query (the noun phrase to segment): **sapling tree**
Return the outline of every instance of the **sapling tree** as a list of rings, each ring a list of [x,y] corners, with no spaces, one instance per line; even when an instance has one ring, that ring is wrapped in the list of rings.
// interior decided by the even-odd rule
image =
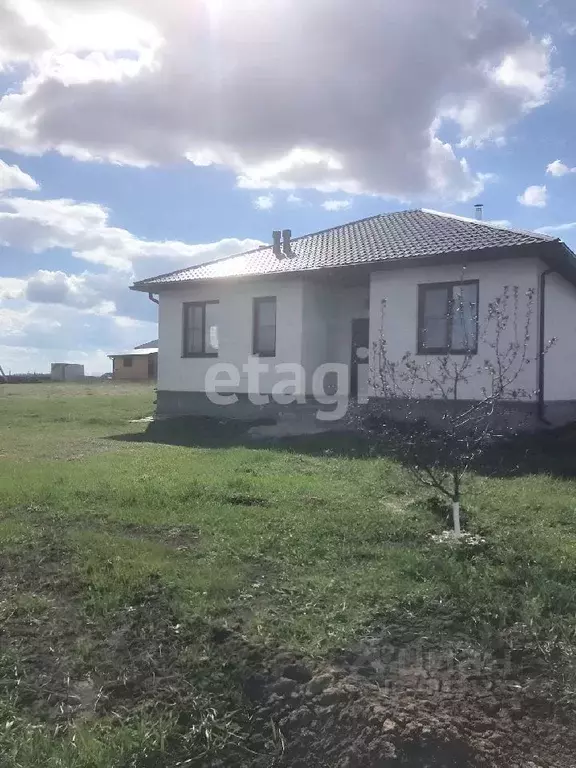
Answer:
[[[447,498],[451,504],[455,536],[461,534],[460,507],[464,479],[471,466],[496,440],[513,435],[519,429],[518,410],[513,407],[514,401],[534,399],[537,393],[523,386],[523,373],[536,359],[536,344],[532,342],[535,291],[521,292],[518,287],[504,287],[501,294],[488,303],[484,318],[478,314],[477,285],[462,281],[460,285],[450,286],[445,317],[432,310],[435,297],[431,297],[432,316],[426,325],[426,308],[420,313],[419,354],[407,352],[399,359],[393,359],[386,336],[386,303],[382,307],[381,335],[374,345],[371,369],[371,384],[377,396],[368,405],[360,406],[357,415],[360,426],[376,442],[393,443],[394,449],[416,480]],[[440,340],[450,349],[439,354]],[[545,345],[545,352],[553,344],[552,340]]]

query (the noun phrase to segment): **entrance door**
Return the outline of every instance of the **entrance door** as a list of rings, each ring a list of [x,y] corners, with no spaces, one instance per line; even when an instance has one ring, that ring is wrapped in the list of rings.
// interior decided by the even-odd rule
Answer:
[[[148,358],[148,379],[156,379],[157,375],[157,354],[151,354]]]
[[[350,395],[357,398],[360,390],[367,386],[369,355],[369,318],[362,318],[352,320],[352,339],[351,362]]]

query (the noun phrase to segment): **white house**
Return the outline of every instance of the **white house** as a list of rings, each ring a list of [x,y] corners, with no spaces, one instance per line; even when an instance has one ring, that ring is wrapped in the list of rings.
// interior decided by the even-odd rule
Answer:
[[[294,410],[335,411],[337,399],[377,394],[369,381],[379,340],[385,334],[389,355],[400,360],[407,351],[421,359],[437,360],[439,356],[460,354],[463,328],[457,328],[451,311],[456,293],[477,310],[464,320],[465,331],[477,340],[475,351],[478,363],[494,355],[490,340],[480,337],[477,325],[506,286],[518,288],[521,314],[527,312],[527,293],[534,296],[527,363],[517,384],[525,393],[517,405],[539,420],[557,424],[576,419],[576,256],[561,240],[540,234],[496,227],[484,222],[423,210],[413,210],[380,215],[291,240],[290,232],[274,233],[274,244],[250,252],[144,280],[132,286],[159,303],[158,414],[209,414],[245,418]],[[480,399],[483,385],[480,375],[471,378],[461,392],[462,400]],[[558,340],[546,354],[542,354],[552,336]]]

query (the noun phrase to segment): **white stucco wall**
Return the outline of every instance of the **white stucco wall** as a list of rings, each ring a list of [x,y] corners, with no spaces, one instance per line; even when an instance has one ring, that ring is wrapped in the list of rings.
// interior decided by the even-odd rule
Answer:
[[[208,369],[215,364],[223,362],[235,365],[240,371],[252,355],[253,311],[253,299],[258,297],[277,296],[277,324],[276,357],[263,359],[262,363],[275,364],[301,362],[302,350],[303,286],[301,279],[287,280],[223,281],[219,283],[200,285],[162,292],[159,299],[159,357],[158,388],[166,391],[201,392],[205,390],[205,379]],[[219,300],[220,304],[219,336],[220,350],[218,358],[184,358],[182,354],[183,302]],[[261,376],[261,392],[271,392],[277,378],[274,374]],[[242,372],[240,384],[234,391],[249,392],[247,376]]]
[[[557,274],[553,273],[546,277],[545,318],[545,341],[556,338],[556,342],[549,350],[544,357],[545,373],[544,397],[546,401],[576,400],[576,287]]]
[[[326,319],[330,304],[330,295],[325,285],[314,281],[303,281],[303,330],[302,353],[302,363],[306,372],[306,393],[312,393],[312,383],[314,372],[317,368],[329,361],[328,347],[329,339],[329,331]]]
[[[323,362],[350,364],[352,320],[370,316],[371,348],[378,340],[382,323],[382,304],[385,300],[384,332],[388,341],[390,358],[399,361],[406,352],[417,353],[418,284],[462,280],[462,267],[447,265],[377,271],[372,273],[369,286],[350,286],[340,283],[296,277],[287,279],[220,282],[166,291],[160,294],[160,342],[158,384],[160,390],[179,392],[204,392],[206,371],[216,363],[233,363],[240,372],[252,353],[253,298],[268,296],[277,296],[277,356],[260,362],[272,364],[302,363],[306,371],[305,393],[312,394],[312,374]],[[556,336],[559,340],[546,357],[546,400],[576,400],[576,288],[554,273],[548,277],[546,304],[546,337]],[[538,314],[539,277],[544,265],[535,258],[470,264],[463,278],[479,281],[480,319],[485,318],[489,302],[501,295],[505,286],[518,286],[524,312],[526,291],[535,290],[529,355],[532,360],[515,384],[530,394],[537,390]],[[218,358],[182,358],[182,306],[185,301],[220,301],[220,353]],[[482,377],[471,374],[469,383],[461,388],[461,398],[482,397]],[[481,334],[475,369],[494,354]],[[261,377],[261,392],[268,393],[282,376],[272,372]],[[247,376],[242,372],[240,383],[233,391],[250,392]],[[367,371],[360,374],[360,391],[366,388]],[[422,356],[417,360],[435,363],[436,358]]]
[[[364,286],[358,286],[348,287],[344,285],[339,285],[331,290],[330,295],[329,311],[327,317],[329,336],[328,355],[331,362],[342,364],[349,366],[351,362],[352,342],[352,322],[357,319],[369,318],[370,289],[368,284]],[[358,378],[358,391],[360,396],[368,394],[369,366],[365,365],[359,367]]]
[[[351,360],[352,328],[352,320],[369,317],[369,285],[347,286],[337,282],[313,283],[304,281],[303,360],[307,375],[307,393],[312,394],[311,382],[314,371],[324,363],[349,365]],[[359,387],[366,390],[368,375],[366,370],[360,374]]]
[[[306,375],[302,393],[313,394],[312,382],[314,371],[324,363],[350,363],[352,319],[368,317],[369,286],[352,287],[299,278],[288,280],[263,280],[226,282],[188,287],[161,293],[159,309],[159,350],[158,389],[179,392],[204,392],[207,371],[217,363],[231,363],[241,371],[252,353],[253,298],[267,296],[277,296],[277,357],[261,359],[262,363],[274,366],[286,363],[298,363],[303,365]],[[220,301],[219,342],[219,358],[182,358],[182,306],[186,301]],[[283,374],[272,372],[261,376],[261,393],[270,393]],[[247,376],[242,373],[240,387],[229,388],[241,393],[251,392]],[[359,385],[366,389],[367,371]],[[219,386],[219,390],[226,391],[229,387]]]
[[[340,285],[329,290],[330,300],[328,317],[329,335],[329,344],[328,351],[330,360],[335,362],[349,364],[351,357],[352,331],[352,320],[369,317],[369,305],[370,293],[368,284],[364,286],[347,287]]]
[[[525,317],[526,309],[526,291],[535,291],[529,353],[532,363],[526,365],[515,386],[531,394],[528,399],[534,399],[537,386],[537,369],[534,361],[537,350],[537,294],[539,274],[539,262],[535,259],[516,259],[469,264],[464,273],[460,265],[434,266],[372,272],[371,281],[370,306],[371,349],[381,337],[381,326],[388,345],[389,360],[400,361],[405,353],[417,354],[418,314],[418,284],[442,282],[456,282],[464,280],[479,280],[479,310],[480,326],[487,315],[489,303],[501,295],[505,286],[518,286],[521,306],[520,314]],[[493,351],[481,331],[478,346],[478,353],[474,359],[474,373],[470,374],[468,383],[461,386],[460,395],[461,399],[473,399],[482,397],[482,386],[487,383],[487,378],[479,375],[475,372],[485,359],[494,358]],[[436,365],[438,357],[421,355],[416,357],[417,363]],[[429,395],[429,388],[418,393],[424,396]],[[372,366],[378,366],[373,357]]]

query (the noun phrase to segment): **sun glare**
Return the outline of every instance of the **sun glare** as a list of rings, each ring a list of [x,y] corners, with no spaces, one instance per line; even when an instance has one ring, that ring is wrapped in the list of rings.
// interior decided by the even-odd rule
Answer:
[[[254,13],[262,13],[267,9],[269,9],[273,0],[201,0],[210,18],[211,24],[217,24],[232,16],[240,18],[247,17]]]
[[[59,43],[68,50],[115,51],[135,51],[148,50],[158,43],[159,36],[156,30],[151,24],[122,12],[113,11],[89,16],[83,15],[74,15],[65,19],[59,30]]]

